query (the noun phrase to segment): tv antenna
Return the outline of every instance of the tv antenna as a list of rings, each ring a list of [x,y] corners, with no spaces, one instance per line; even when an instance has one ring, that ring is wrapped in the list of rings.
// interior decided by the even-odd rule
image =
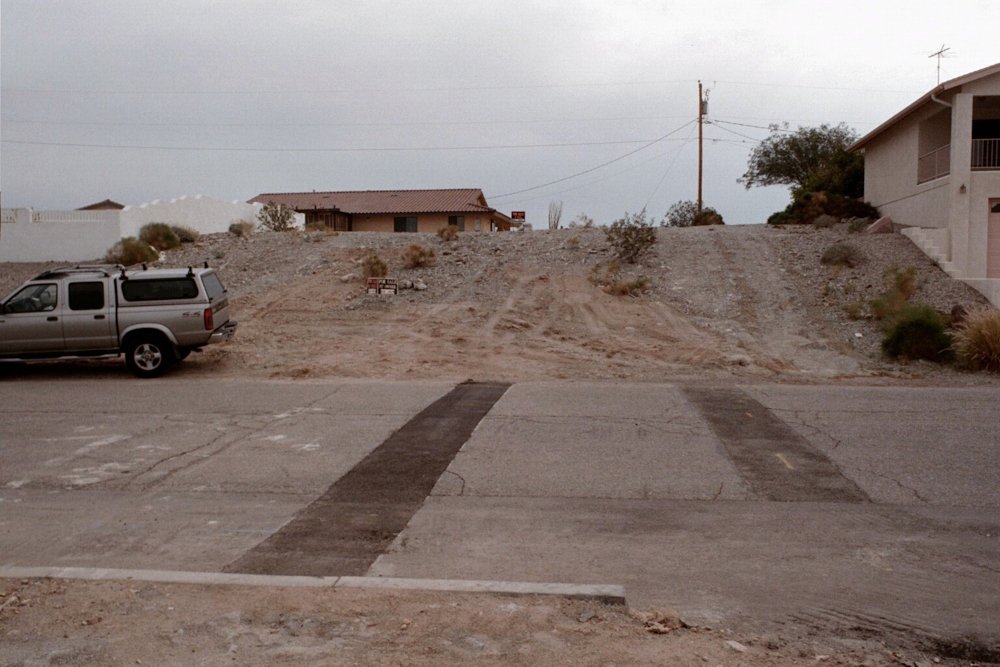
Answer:
[[[942,58],[952,57],[954,54],[947,54],[951,49],[942,44],[941,48],[927,57],[932,58],[937,58],[937,85],[940,85],[941,71],[941,62]]]

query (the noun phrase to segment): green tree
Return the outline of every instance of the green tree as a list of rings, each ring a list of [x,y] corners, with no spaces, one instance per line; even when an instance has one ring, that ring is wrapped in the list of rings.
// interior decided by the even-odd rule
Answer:
[[[615,221],[603,230],[618,259],[628,263],[635,263],[643,256],[651,250],[657,239],[656,229],[647,222],[645,208],[639,213],[630,215],[627,211],[624,217]]]
[[[788,185],[793,187],[793,194],[820,191],[851,197],[860,197],[863,193],[863,156],[846,150],[857,140],[856,132],[842,123],[835,126],[824,124],[817,127],[805,127],[789,132],[787,126],[770,125],[771,135],[754,148],[750,155],[746,172],[739,180],[748,189],[753,186]]]

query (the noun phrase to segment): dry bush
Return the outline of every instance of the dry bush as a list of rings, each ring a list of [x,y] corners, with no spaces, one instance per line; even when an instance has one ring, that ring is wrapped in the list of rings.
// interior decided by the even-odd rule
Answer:
[[[449,242],[457,240],[459,234],[458,225],[447,225],[437,229],[437,235],[442,242]]]
[[[635,263],[644,255],[651,251],[657,240],[656,230],[646,221],[646,211],[642,210],[641,212],[633,215],[626,213],[623,218],[615,221],[608,227],[604,229],[607,240],[620,260],[629,263]]]
[[[402,257],[403,266],[409,269],[427,267],[433,266],[436,262],[436,258],[434,250],[425,246],[417,244],[412,244],[404,250]]]
[[[619,296],[639,296],[649,289],[650,281],[647,277],[637,277],[635,278],[625,278],[614,281],[604,287],[605,292],[612,295]]]
[[[168,223],[152,222],[141,227],[139,231],[139,240],[144,242],[160,251],[172,249],[181,246],[181,241]]]
[[[953,348],[959,361],[963,366],[976,370],[984,370],[1000,373],[1000,311],[985,305],[969,307],[962,320],[955,330],[953,340]]]
[[[821,257],[821,263],[825,265],[842,266],[853,268],[859,265],[863,260],[863,256],[860,250],[855,246],[851,244],[842,242],[833,245],[826,249]]]
[[[200,239],[201,235],[198,231],[189,227],[178,225],[174,225],[170,227],[181,243],[195,243]]]
[[[126,266],[159,260],[159,253],[149,244],[134,237],[125,237],[110,248],[105,256],[104,261],[113,264],[120,264]]]
[[[231,224],[228,229],[228,231],[238,237],[248,237],[254,232],[255,228],[254,224],[245,220],[241,220]]]
[[[388,267],[385,261],[375,254],[366,256],[362,262],[362,273],[365,278],[376,277],[385,277],[388,272]]]
[[[848,318],[852,320],[859,320],[864,318],[864,305],[858,302],[851,302],[843,306],[843,309]]]
[[[907,267],[903,269],[896,267],[891,267],[885,272],[885,276],[889,282],[891,286],[901,293],[905,299],[909,300],[915,292],[917,287],[916,280],[916,272],[914,267]]]

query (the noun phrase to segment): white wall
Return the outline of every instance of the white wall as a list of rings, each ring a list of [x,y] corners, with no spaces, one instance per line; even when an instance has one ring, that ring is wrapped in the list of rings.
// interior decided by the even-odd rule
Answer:
[[[231,224],[244,220],[256,225],[258,221],[256,215],[263,205],[234,201],[222,201],[198,195],[194,197],[181,197],[167,201],[158,200],[136,206],[129,206],[121,211],[122,229],[122,236],[138,236],[140,228],[147,223],[158,222],[189,227],[204,234],[226,232]],[[297,214],[295,226],[301,229],[304,225],[304,214]]]
[[[34,211],[30,209],[4,209],[0,214],[0,262],[85,261],[101,258],[120,237],[119,211]]]
[[[3,209],[0,216],[0,262],[66,261],[71,262],[98,260],[119,240],[127,235],[137,237],[142,226],[153,221],[189,227],[204,234],[227,232],[231,224],[243,220],[258,224],[256,216],[262,205],[242,202],[227,202],[197,196],[179,198],[165,202],[157,201],[120,210],[80,211],[37,211],[30,209]],[[304,214],[295,214],[294,227],[304,227]]]

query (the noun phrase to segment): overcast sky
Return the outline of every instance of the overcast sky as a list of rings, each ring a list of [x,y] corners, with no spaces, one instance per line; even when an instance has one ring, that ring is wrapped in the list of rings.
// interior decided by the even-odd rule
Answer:
[[[768,123],[786,122],[793,126],[845,122],[863,134],[937,84],[936,60],[927,56],[945,44],[952,50],[941,62],[942,81],[1000,61],[997,33],[1000,0],[699,0],[456,1],[235,0],[228,2],[165,0],[2,0],[0,7],[1,144],[0,187],[3,207],[74,208],[107,198],[130,204],[194,194],[245,201],[261,192],[478,187],[500,211],[525,210],[536,228],[545,228],[549,202],[564,201],[563,223],[584,212],[602,224],[645,207],[658,220],[673,202],[696,197],[697,80],[709,89],[709,124],[705,129],[705,203],[718,209],[729,223],[759,223],[788,202],[787,188],[745,188],[737,183],[754,142],[766,136]]]

